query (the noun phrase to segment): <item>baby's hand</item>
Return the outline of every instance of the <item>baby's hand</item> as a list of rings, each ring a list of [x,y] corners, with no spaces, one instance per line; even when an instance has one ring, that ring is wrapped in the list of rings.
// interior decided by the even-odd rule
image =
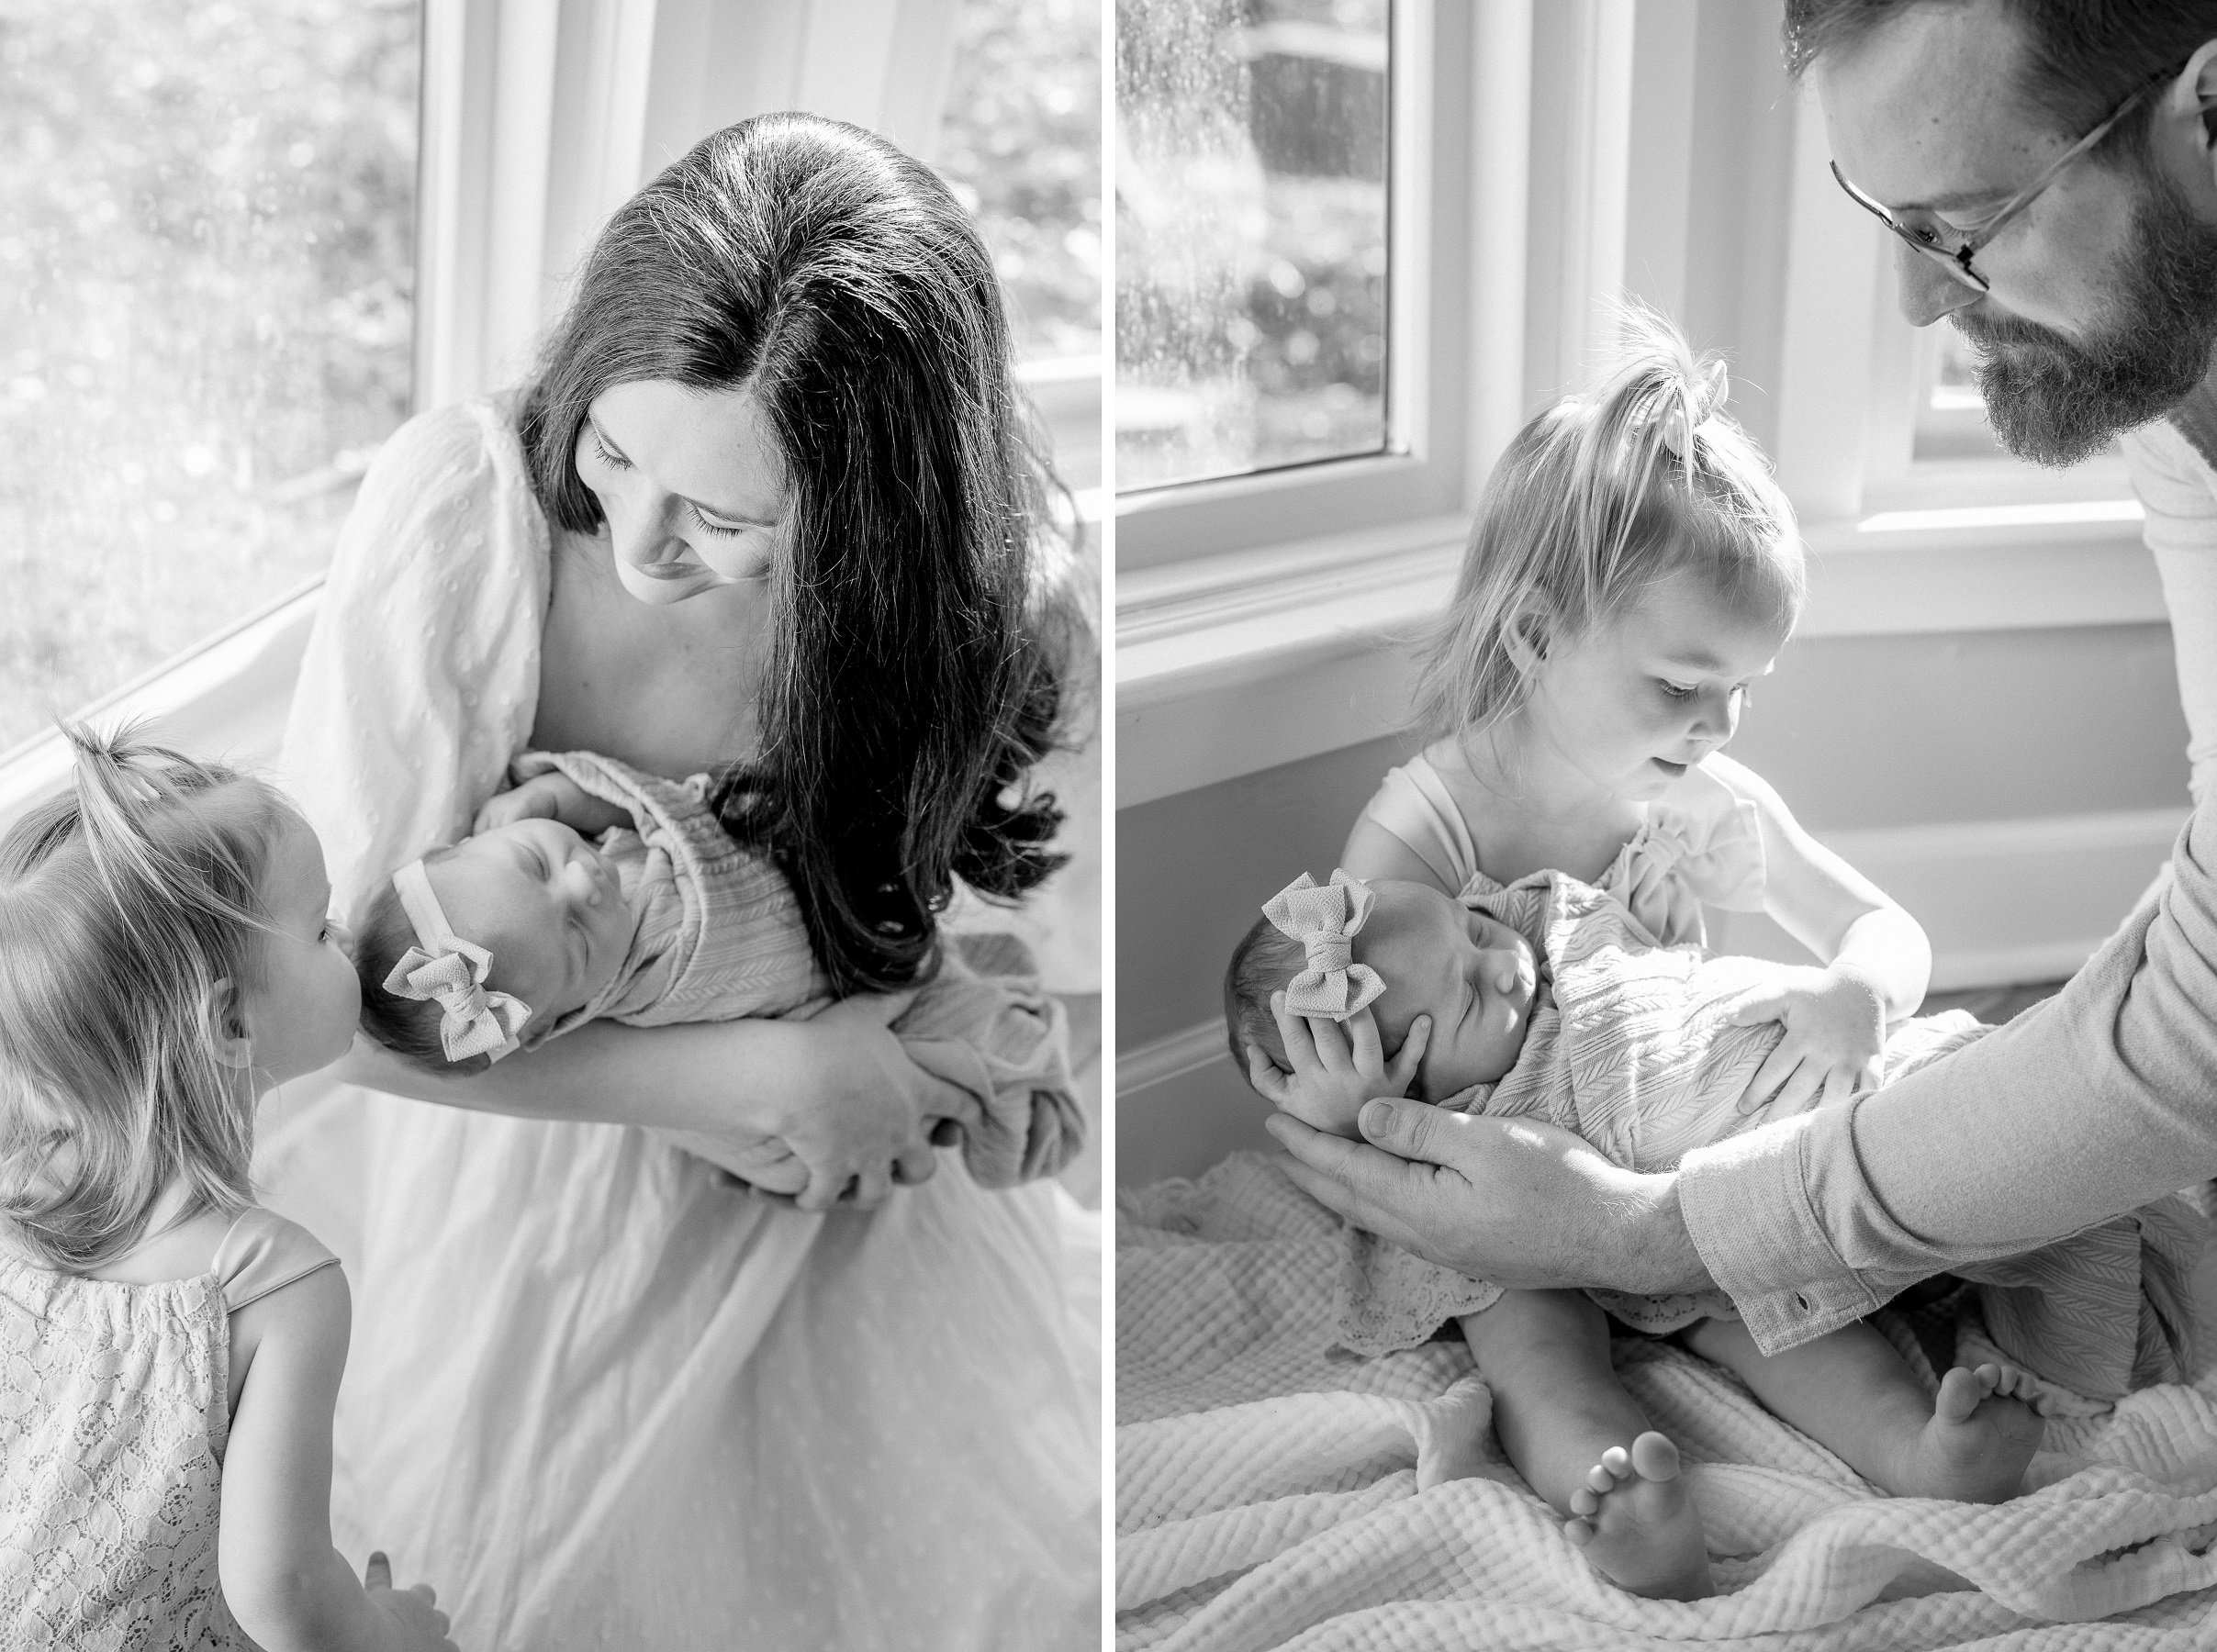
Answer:
[[[1374,1098],[1405,1096],[1417,1071],[1431,1025],[1429,1017],[1418,1017],[1390,1066],[1385,1062],[1375,1018],[1367,1007],[1341,1024],[1327,1018],[1308,1018],[1288,1012],[1283,992],[1272,994],[1272,1010],[1293,1071],[1282,1071],[1258,1044],[1246,1045],[1250,1082],[1273,1105],[1316,1129],[1354,1140],[1361,1139],[1355,1122],[1363,1102]]]
[[[496,830],[530,819],[559,819],[569,792],[581,798],[587,796],[576,784],[558,773],[549,773],[533,777],[487,800],[476,812],[472,826],[472,835]]]
[[[1773,1021],[1783,1024],[1786,1033],[1756,1074],[1738,1104],[1741,1115],[1750,1114],[1775,1098],[1772,1117],[1786,1117],[1820,1104],[1828,1105],[1880,1084],[1885,1032],[1885,1004],[1881,989],[1856,972],[1810,967],[1793,970],[1777,985],[1753,990],[1736,1005],[1730,1018],[1732,1025],[1748,1026]]]

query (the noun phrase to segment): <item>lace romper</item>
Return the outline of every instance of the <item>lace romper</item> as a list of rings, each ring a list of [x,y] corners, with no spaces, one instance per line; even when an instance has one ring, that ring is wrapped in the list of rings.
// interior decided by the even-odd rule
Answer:
[[[221,1466],[229,1433],[229,1314],[338,1260],[303,1228],[258,1206],[241,1211],[218,1245],[208,1274],[142,1286],[62,1273],[0,1254],[0,1650],[66,1646],[79,1652],[252,1647],[221,1595],[217,1545]]]

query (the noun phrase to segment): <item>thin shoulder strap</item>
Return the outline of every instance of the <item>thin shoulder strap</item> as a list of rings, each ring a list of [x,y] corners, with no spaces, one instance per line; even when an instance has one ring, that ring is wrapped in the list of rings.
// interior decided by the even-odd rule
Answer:
[[[1443,887],[1461,890],[1478,868],[1474,840],[1443,778],[1421,753],[1405,765],[1390,770],[1363,811],[1366,817],[1405,844],[1434,873]]]
[[[262,1207],[251,1206],[241,1211],[217,1249],[211,1270],[218,1278],[227,1310],[235,1312],[323,1267],[337,1266],[340,1259],[304,1228]]]

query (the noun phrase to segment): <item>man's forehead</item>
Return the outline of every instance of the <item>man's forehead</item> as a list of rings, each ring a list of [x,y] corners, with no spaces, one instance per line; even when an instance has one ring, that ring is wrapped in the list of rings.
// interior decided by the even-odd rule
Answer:
[[[2022,39],[2019,25],[1996,0],[1925,0],[1901,8],[1851,42],[1843,42],[1818,60],[1807,75],[1823,110],[1831,157],[1856,186],[1892,208],[1959,208],[2014,193],[2032,165],[2068,141],[2020,89]]]

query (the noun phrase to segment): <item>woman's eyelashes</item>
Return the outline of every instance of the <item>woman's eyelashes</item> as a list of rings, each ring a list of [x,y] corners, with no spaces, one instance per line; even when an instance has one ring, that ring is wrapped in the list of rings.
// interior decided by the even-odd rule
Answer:
[[[735,538],[745,531],[745,525],[726,525],[718,523],[704,515],[699,507],[689,500],[687,504],[688,511],[696,524],[711,534],[725,538]]]
[[[617,471],[631,469],[630,462],[610,447],[597,427],[588,422],[588,430],[599,460],[610,468]]]

